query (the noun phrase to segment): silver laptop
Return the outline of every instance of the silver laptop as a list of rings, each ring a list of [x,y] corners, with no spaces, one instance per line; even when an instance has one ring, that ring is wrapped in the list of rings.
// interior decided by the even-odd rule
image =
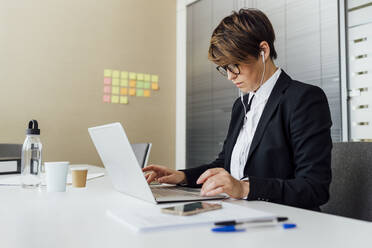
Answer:
[[[136,157],[141,168],[145,167],[147,164],[147,163],[150,153],[152,145],[151,143],[138,143],[136,144],[131,144],[132,149]]]
[[[171,185],[153,185],[149,186],[143,174],[142,170],[134,153],[124,130],[120,123],[113,123],[111,124],[89,128],[88,129],[89,133],[94,144],[111,180],[113,187],[118,191],[137,198],[154,203],[163,203],[189,201],[206,200],[210,200],[227,198],[226,195],[220,195],[212,197],[206,197],[200,196],[200,189],[183,187]]]

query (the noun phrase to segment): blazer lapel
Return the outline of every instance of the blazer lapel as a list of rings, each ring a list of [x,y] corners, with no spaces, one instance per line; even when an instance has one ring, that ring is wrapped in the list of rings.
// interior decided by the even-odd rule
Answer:
[[[279,104],[284,91],[289,85],[290,77],[282,70],[281,74],[278,79],[269,97],[263,112],[261,116],[257,127],[251,144],[245,169],[248,167],[247,164],[253,153],[257,147],[268,124],[271,118]]]

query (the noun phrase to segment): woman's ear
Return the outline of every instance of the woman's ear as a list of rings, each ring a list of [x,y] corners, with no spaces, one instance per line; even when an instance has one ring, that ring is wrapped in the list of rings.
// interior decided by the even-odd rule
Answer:
[[[264,56],[265,62],[270,56],[270,48],[269,44],[265,41],[262,41],[259,46],[260,47],[260,51],[264,52]]]

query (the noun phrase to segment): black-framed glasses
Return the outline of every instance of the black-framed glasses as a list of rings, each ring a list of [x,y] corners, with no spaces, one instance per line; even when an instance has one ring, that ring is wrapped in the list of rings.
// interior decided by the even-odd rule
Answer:
[[[230,65],[222,66],[218,66],[216,67],[217,71],[219,71],[223,76],[227,77],[228,75],[227,70],[229,71],[236,76],[240,74],[240,70],[238,65],[236,64],[228,64]]]

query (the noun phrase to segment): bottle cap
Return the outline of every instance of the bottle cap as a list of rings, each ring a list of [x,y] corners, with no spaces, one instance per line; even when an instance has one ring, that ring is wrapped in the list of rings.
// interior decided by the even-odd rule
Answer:
[[[38,122],[35,120],[31,120],[28,125],[28,129],[26,129],[26,134],[36,135],[40,135],[40,129],[38,127]]]

